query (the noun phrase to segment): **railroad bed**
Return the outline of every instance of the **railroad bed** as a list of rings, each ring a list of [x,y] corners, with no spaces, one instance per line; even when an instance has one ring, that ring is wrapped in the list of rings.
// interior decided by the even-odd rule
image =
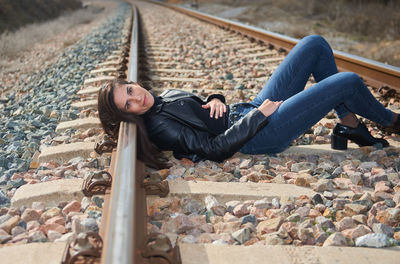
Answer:
[[[332,263],[353,263],[356,257],[363,263],[397,263],[400,256],[398,244],[400,240],[400,178],[399,137],[394,135],[386,136],[393,147],[382,149],[371,147],[359,148],[352,143],[347,151],[330,150],[330,133],[336,121],[332,111],[283,153],[276,155],[245,155],[238,153],[221,163],[206,161],[195,163],[185,159],[176,161],[169,152],[171,168],[157,171],[150,168],[145,169],[146,182],[168,181],[169,195],[163,198],[152,195],[137,203],[147,204],[146,230],[149,235],[164,234],[144,248],[140,252],[154,253],[160,250],[170,257],[179,250],[182,263]],[[95,141],[105,138],[99,127],[96,108],[96,93],[101,84],[120,75],[126,58],[121,46],[120,50],[116,50],[87,77],[78,94],[82,99],[72,105],[80,110],[80,119],[58,124],[56,137],[41,142],[52,147],[43,148],[36,162],[39,167],[31,176],[38,182],[46,175],[54,181],[24,185],[12,193],[11,207],[1,209],[0,219],[6,219],[0,226],[0,241],[8,246],[0,248],[0,256],[18,256],[21,250],[38,263],[44,263],[39,253],[45,250],[50,253],[45,259],[59,261],[65,247],[76,237],[69,254],[88,248],[97,249],[102,242],[90,243],[84,242],[85,231],[100,231],[101,237],[111,239],[106,233],[107,227],[115,216],[109,213],[115,205],[110,201],[116,186],[107,191],[105,204],[103,195],[85,196],[82,191],[83,179],[94,177],[93,183],[102,178],[102,191],[110,185],[110,178],[99,170],[109,166],[110,154],[99,155],[94,152]],[[286,54],[264,44],[150,3],[136,2],[141,19],[143,44],[139,56],[140,82],[158,94],[167,89],[178,88],[203,96],[221,92],[229,103],[251,100],[260,90]],[[374,90],[379,100],[396,110],[400,109],[398,100],[389,100]],[[130,18],[127,14],[121,44],[128,44]],[[111,168],[106,169],[113,174],[112,183],[116,183],[115,167],[117,162],[114,154]],[[395,247],[379,249],[357,247],[361,245]],[[56,243],[14,245],[30,242],[43,242],[48,240]],[[373,134],[383,136],[376,128],[371,126]],[[177,251],[167,250],[175,245]],[[311,78],[306,86],[314,84]],[[32,240],[33,234],[41,238]]]

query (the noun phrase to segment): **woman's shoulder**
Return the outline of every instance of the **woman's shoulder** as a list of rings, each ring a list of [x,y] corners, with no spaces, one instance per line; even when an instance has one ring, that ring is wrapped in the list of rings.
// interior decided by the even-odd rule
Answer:
[[[183,95],[190,96],[195,96],[195,95],[189,92],[177,89],[169,89],[165,91],[159,96],[164,97],[181,96],[185,96]]]
[[[170,102],[181,99],[188,98],[188,97],[195,98],[195,99],[203,101],[205,99],[200,97],[192,93],[185,91],[177,89],[169,89],[165,91],[159,96],[163,99],[164,102]]]

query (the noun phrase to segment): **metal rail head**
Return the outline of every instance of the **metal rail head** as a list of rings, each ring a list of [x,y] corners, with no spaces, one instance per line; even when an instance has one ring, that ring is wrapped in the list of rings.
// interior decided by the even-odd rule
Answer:
[[[124,122],[121,122],[119,133],[117,152],[117,158],[111,193],[112,197],[110,203],[111,211],[109,214],[108,231],[106,235],[106,241],[103,254],[103,263],[114,264],[114,263],[125,264],[129,264],[134,263],[134,254],[136,230],[134,221],[138,221],[136,218],[137,209],[134,202],[137,195],[138,186],[136,171],[137,164],[136,149],[136,125]],[[128,81],[137,81],[137,58],[138,36],[138,16],[136,7],[133,7],[134,17],[131,39],[130,58],[130,64],[128,70]]]

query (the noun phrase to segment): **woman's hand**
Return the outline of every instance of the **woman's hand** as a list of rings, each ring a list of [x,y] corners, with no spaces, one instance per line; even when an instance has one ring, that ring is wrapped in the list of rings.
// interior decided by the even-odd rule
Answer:
[[[204,105],[202,105],[202,108],[206,109],[210,109],[210,117],[213,118],[215,113],[215,118],[218,119],[218,117],[222,117],[223,115],[226,111],[226,105],[216,98],[215,98],[211,100],[211,101]]]
[[[279,107],[282,103],[284,101],[271,101],[268,99],[267,99],[257,108],[267,117],[273,114]]]

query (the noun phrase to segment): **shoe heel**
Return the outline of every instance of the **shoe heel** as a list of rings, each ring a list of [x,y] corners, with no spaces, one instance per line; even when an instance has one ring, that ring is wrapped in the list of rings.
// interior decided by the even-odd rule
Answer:
[[[347,148],[347,138],[332,134],[331,137],[331,147],[332,149],[341,150],[346,150]]]

